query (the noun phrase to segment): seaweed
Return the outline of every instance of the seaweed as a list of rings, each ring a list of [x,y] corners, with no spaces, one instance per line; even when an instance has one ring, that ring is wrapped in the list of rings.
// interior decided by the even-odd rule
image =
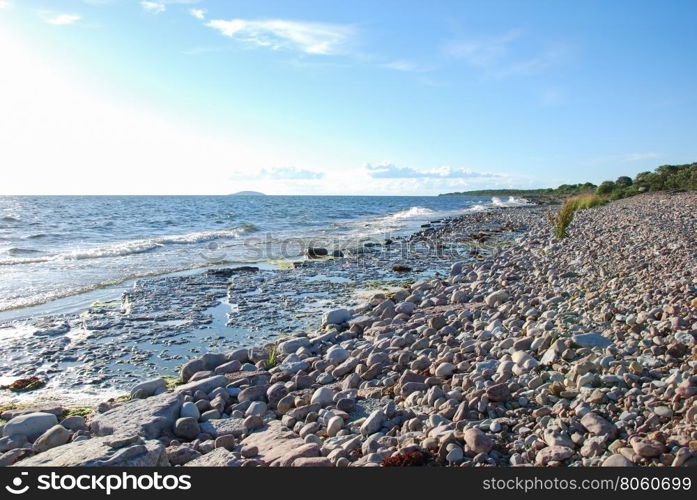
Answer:
[[[26,392],[38,389],[42,387],[46,384],[43,380],[35,376],[26,378],[18,379],[10,384],[0,386],[0,389],[7,390],[14,392]]]

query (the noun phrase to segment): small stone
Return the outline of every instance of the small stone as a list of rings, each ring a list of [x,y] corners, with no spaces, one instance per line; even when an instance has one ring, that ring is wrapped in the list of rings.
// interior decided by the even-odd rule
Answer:
[[[192,402],[186,402],[182,404],[180,412],[180,418],[192,418],[196,420],[200,419],[200,412],[197,406]]]
[[[443,378],[449,377],[453,374],[455,367],[452,363],[446,362],[442,362],[444,363],[439,364],[435,371],[435,376]]]
[[[313,394],[311,400],[311,404],[318,404],[322,407],[329,405],[333,403],[333,397],[334,393],[330,388],[326,387],[319,387]]]
[[[493,443],[492,439],[477,428],[469,428],[464,433],[464,438],[465,442],[470,449],[476,453],[489,453],[493,447]]]
[[[244,423],[244,427],[248,430],[252,431],[263,427],[264,422],[261,416],[257,415],[252,415],[245,418]]]
[[[342,429],[343,425],[343,418],[339,416],[331,417],[327,423],[327,436],[334,437]]]
[[[505,402],[509,400],[511,396],[510,390],[507,384],[502,383],[487,387],[486,392],[487,396],[490,401],[499,402]]]

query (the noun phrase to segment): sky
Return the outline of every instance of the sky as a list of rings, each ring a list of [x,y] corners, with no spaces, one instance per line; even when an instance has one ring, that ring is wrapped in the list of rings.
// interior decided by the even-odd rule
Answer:
[[[349,2],[318,0],[0,0],[0,194],[225,194],[248,189],[275,194],[382,195],[427,195],[472,189],[553,187],[563,183],[599,182],[669,164],[697,162],[697,1],[479,1],[353,0]]]

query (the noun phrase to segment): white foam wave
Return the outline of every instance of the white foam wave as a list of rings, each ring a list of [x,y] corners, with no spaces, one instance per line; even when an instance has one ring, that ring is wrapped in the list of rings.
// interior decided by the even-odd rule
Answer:
[[[516,198],[511,196],[505,201],[498,197],[492,197],[491,204],[496,207],[513,207],[524,206],[531,205],[529,201],[522,198]]]
[[[418,206],[414,206],[406,210],[400,211],[390,215],[389,217],[393,219],[401,219],[421,217],[427,217],[435,214],[436,212],[430,209],[423,207]]]
[[[185,234],[126,241],[89,249],[78,249],[46,257],[19,257],[0,260],[0,265],[7,265],[28,264],[55,261],[91,259],[125,256],[148,252],[167,245],[194,244],[219,239],[234,239],[245,233],[256,231],[254,225],[247,225],[224,230],[203,231]]]

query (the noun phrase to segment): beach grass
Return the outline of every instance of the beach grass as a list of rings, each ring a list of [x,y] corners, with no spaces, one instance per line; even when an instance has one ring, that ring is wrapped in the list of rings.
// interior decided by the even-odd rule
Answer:
[[[555,236],[560,239],[568,236],[568,228],[572,221],[576,210],[588,209],[604,205],[608,202],[607,198],[594,194],[589,193],[571,197],[565,201],[558,213],[555,214],[551,212],[547,215]]]

